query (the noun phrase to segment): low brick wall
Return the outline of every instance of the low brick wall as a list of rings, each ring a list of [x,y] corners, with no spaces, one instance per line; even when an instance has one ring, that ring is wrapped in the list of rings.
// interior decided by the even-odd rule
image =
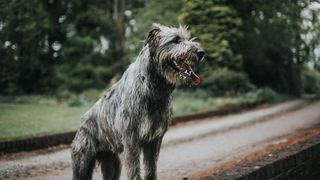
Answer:
[[[75,135],[75,132],[65,132],[67,133],[63,133],[50,135],[39,137],[30,138],[26,139],[10,141],[4,141],[0,142],[0,152],[3,153],[15,152],[28,150],[32,150],[49,147],[54,146],[61,144],[67,144],[71,143]]]
[[[272,153],[272,156],[268,155],[261,157],[256,160],[234,168],[230,170],[227,170],[211,176],[207,176],[199,179],[208,180],[212,179],[217,180],[228,180],[232,179],[245,180],[320,180],[320,136],[317,136],[302,142],[294,145],[281,150],[277,152]]]

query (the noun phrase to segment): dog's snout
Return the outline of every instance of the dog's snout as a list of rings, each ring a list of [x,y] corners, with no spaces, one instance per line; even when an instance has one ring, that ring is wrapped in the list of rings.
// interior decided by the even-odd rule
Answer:
[[[203,49],[202,48],[198,48],[196,54],[197,52],[197,55],[200,61],[201,60],[202,60],[204,56],[205,53]]]

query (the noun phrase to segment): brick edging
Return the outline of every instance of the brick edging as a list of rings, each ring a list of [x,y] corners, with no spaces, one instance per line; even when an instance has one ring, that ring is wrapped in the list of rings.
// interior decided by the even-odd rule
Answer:
[[[206,176],[199,179],[206,180],[213,180],[217,179],[222,180],[228,180],[232,179],[243,180],[273,180],[294,179],[298,180],[302,179],[315,180],[320,180],[320,136],[316,136],[312,138],[294,145],[272,153],[272,157],[265,155],[257,159],[252,162],[246,163],[228,170],[223,171],[218,173],[211,176]]]
[[[75,131],[71,132],[59,133],[57,134],[49,135],[38,137],[34,137],[25,139],[8,141],[4,141],[0,142],[0,153],[8,153],[21,151],[25,151],[39,149],[62,144],[67,144],[71,143],[75,135]]]

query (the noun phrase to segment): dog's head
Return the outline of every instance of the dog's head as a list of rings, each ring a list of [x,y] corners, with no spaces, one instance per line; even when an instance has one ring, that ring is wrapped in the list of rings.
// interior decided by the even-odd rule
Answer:
[[[186,28],[180,26],[179,28],[169,27],[164,26],[159,24],[154,24],[152,29],[149,33],[145,41],[145,46],[148,46],[151,58],[156,63],[158,64],[158,68],[160,72],[170,83],[174,84],[179,80],[185,83],[199,85],[201,81],[199,76],[194,72],[194,66],[202,61],[204,56],[204,50],[200,48],[199,43],[193,42],[194,38],[190,39],[190,35]]]

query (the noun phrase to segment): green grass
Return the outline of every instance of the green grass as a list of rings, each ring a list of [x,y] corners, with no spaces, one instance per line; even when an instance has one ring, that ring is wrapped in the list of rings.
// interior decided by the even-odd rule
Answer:
[[[59,102],[56,98],[43,96],[15,96],[0,97],[0,140],[5,140],[18,139],[42,135],[47,134],[51,134],[75,130],[80,125],[80,118],[90,107],[96,100],[98,96],[98,92],[91,91],[81,95],[73,95],[67,100],[61,101]],[[177,115],[214,110],[226,107],[243,107],[268,102],[282,101],[289,98],[286,96],[280,95],[269,89],[263,89],[231,97],[212,97],[206,92],[200,90],[190,91],[175,90],[173,94],[173,114]]]
[[[177,99],[173,101],[173,114],[175,115],[179,115],[198,112],[203,112],[211,110],[215,110],[220,109],[227,106],[238,106],[242,105],[238,98],[209,98],[205,100],[192,97],[189,97],[185,98],[177,98]]]
[[[192,91],[175,91],[173,95],[174,96],[173,101],[173,115],[179,115],[198,112],[203,112],[207,111],[216,110],[227,107],[246,107],[264,103],[277,102],[284,101],[292,98],[292,97],[276,93],[276,92],[269,88],[265,88],[263,89],[259,89],[255,91],[245,93],[240,95],[228,97],[212,97],[206,92],[200,90]]]
[[[6,103],[0,103],[0,140],[14,139],[18,139],[40,135],[46,134],[50,134],[74,130],[79,126],[80,120],[81,115],[88,110],[89,106],[84,106],[72,107],[62,104],[28,104]]]

